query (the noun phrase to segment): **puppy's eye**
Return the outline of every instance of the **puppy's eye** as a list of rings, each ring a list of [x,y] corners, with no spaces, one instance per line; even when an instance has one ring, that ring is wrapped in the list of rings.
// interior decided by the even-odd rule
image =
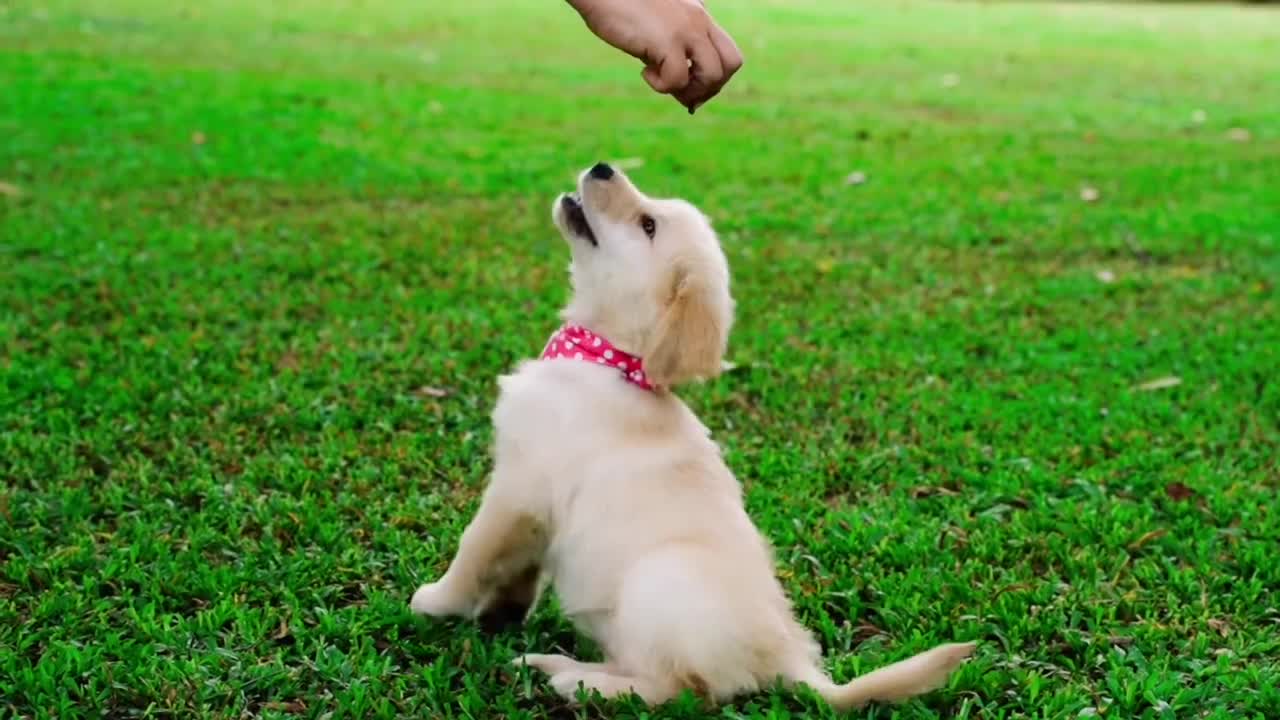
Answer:
[[[653,217],[646,214],[641,216],[640,223],[641,228],[650,239],[654,238],[656,231],[656,222]]]

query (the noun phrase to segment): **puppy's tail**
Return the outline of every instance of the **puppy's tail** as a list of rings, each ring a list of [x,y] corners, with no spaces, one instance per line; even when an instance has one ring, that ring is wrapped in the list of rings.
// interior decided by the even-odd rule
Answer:
[[[817,677],[805,679],[821,696],[837,710],[857,708],[871,702],[895,703],[936,689],[945,684],[950,674],[972,654],[976,644],[971,642],[940,645],[925,652],[863,675],[844,685],[837,685],[819,673]]]

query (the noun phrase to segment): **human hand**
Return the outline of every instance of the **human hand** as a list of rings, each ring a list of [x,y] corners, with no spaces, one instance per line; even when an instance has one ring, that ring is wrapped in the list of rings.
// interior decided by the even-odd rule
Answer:
[[[731,37],[715,23],[700,0],[567,0],[579,13],[591,31],[608,44],[641,60],[645,65],[642,76],[655,91],[671,95],[689,110],[690,114],[717,94],[744,63],[741,53]]]

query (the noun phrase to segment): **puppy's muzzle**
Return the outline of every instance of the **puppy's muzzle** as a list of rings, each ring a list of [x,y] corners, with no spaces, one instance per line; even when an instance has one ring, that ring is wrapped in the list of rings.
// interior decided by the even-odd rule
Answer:
[[[576,193],[562,196],[560,201],[566,224],[571,232],[580,237],[584,238],[594,246],[598,246],[597,240],[587,220],[580,198]]]

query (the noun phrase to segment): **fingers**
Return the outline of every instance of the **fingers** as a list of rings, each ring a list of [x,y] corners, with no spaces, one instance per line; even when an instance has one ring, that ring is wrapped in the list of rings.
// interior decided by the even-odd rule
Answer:
[[[692,111],[716,95],[743,64],[742,54],[730,36],[715,23],[700,0],[570,0],[593,33],[609,44],[643,61],[645,65],[641,76],[654,91],[671,95]]]
[[[716,96],[743,65],[744,61],[741,51],[733,40],[723,29],[712,23],[706,34],[696,37],[694,41],[685,44],[680,53],[692,63],[684,75],[684,82],[667,83],[663,86],[669,89],[661,89],[651,80],[650,84],[655,90],[671,94],[692,113],[700,106]],[[681,64],[668,59],[663,66]]]
[[[661,55],[656,62],[645,67],[642,74],[647,83],[657,92],[666,94],[679,92],[689,85],[689,66],[685,50],[677,45]]]
[[[688,84],[674,93],[676,99],[692,111],[699,105],[704,103],[720,91],[726,80],[721,58],[709,35],[705,35],[687,49],[692,62]]]
[[[743,65],[744,59],[740,50],[731,37],[717,25],[713,25],[710,32],[710,38],[720,58],[724,71],[724,80],[725,84]]]

